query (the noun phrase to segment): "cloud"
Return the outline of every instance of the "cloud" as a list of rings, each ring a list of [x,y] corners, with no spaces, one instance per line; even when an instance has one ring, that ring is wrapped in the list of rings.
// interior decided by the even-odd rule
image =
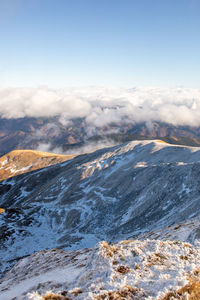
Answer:
[[[61,153],[62,153],[62,150],[60,149],[59,148],[60,152],[55,152],[51,151],[52,147],[50,143],[40,143],[36,149],[35,150],[43,152],[49,152],[58,153],[56,154]]]
[[[200,89],[175,88],[171,89],[167,88],[139,87],[131,89],[107,88],[98,88],[92,87],[90,88],[52,89],[45,87],[37,88],[0,88],[0,116],[3,118],[43,117],[58,116],[60,122],[64,125],[70,125],[70,120],[77,117],[84,118],[89,136],[98,128],[114,123],[133,123],[146,122],[150,127],[153,121],[157,121],[169,123],[175,125],[181,125],[200,126]],[[57,131],[52,126],[48,129]]]
[[[77,155],[94,152],[94,151],[105,148],[112,147],[118,144],[113,141],[108,139],[103,139],[103,140],[92,142],[94,141],[87,141],[82,145],[75,147],[72,148],[65,151],[64,152],[63,147],[53,147],[51,143],[41,143],[34,149],[36,150],[44,152],[49,152],[57,154],[63,154],[68,155],[72,154],[73,155]]]
[[[35,130],[34,135],[34,137],[38,138],[42,139],[41,138],[45,139],[46,137],[50,137],[54,138],[59,136],[60,132],[60,128],[55,124],[50,122],[45,125],[40,129]]]

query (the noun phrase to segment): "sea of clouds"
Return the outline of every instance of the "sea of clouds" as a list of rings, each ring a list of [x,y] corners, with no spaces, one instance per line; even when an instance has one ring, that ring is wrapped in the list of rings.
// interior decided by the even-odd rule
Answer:
[[[142,122],[146,122],[150,127],[152,121],[164,122],[176,125],[181,125],[200,126],[200,89],[178,88],[168,88],[138,87],[129,89],[96,87],[59,89],[52,89],[47,87],[29,88],[4,88],[0,87],[0,116],[3,118],[43,117],[58,116],[60,121],[63,125],[67,125],[71,118],[84,117],[87,125],[95,127],[100,127],[113,122],[131,122],[135,123]]]

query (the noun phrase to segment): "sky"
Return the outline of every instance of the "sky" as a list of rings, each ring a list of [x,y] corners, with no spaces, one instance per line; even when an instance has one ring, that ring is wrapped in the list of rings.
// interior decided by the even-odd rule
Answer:
[[[108,86],[125,87],[144,86],[196,88],[200,88],[200,36],[199,32],[200,26],[200,0],[195,0],[0,0],[0,87],[36,87],[47,86],[51,88],[93,86]]]

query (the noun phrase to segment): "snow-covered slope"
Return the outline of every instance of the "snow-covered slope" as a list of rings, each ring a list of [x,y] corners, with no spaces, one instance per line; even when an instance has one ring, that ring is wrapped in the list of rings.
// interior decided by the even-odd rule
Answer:
[[[51,153],[32,150],[16,150],[10,152],[4,156],[0,157],[0,181],[4,180],[10,177],[29,172],[46,167],[51,165],[60,163],[67,160],[71,159],[75,156],[73,155],[60,155]]]
[[[188,243],[173,241],[145,240],[146,241],[134,240],[125,240],[115,244],[109,244],[105,242],[100,243],[92,249],[84,249],[69,252],[55,249],[51,250],[41,251],[21,260],[12,270],[7,273],[0,284],[0,300],[7,300],[14,299],[23,300],[27,299],[42,300],[50,300],[55,299],[65,300],[74,299],[119,300],[132,299],[136,300],[149,299],[153,300],[157,299],[161,300],[172,299],[199,299],[200,291],[200,244],[192,245]]]
[[[180,146],[174,146],[158,141],[137,141],[107,149],[103,149],[93,153],[76,157],[70,161],[8,179],[0,183],[0,207],[6,209],[0,216],[0,261],[2,271],[11,266],[17,259],[43,249],[60,248],[67,250],[80,249],[86,247],[92,247],[100,240],[117,241],[138,236],[154,237],[154,234],[163,239],[168,237],[169,230],[173,233],[171,238],[192,242],[199,237],[200,191],[200,149]]]

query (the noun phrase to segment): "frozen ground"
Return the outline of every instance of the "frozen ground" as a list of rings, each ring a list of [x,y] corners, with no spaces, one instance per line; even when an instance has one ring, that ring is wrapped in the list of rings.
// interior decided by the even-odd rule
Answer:
[[[200,245],[197,241],[195,246],[188,243],[176,241],[146,240],[142,241],[138,240],[125,240],[115,244],[108,244],[106,241],[98,243],[94,248],[75,251],[50,250],[38,252],[29,257],[22,259],[13,269],[8,272],[2,280],[0,286],[0,299],[4,300],[19,299],[17,300],[30,299],[38,300],[49,291],[56,294],[69,296],[64,299],[162,299],[170,292],[175,292],[188,284],[192,281],[200,281]],[[109,298],[109,295],[121,295],[126,295],[126,298]],[[185,298],[176,298],[179,299],[187,299]]]

